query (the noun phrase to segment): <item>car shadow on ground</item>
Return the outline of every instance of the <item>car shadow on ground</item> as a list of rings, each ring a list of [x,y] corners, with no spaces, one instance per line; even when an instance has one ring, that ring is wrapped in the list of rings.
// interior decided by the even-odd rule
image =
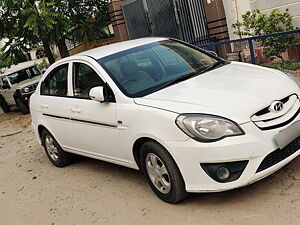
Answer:
[[[295,194],[291,189],[296,182],[300,182],[300,169],[298,166],[300,163],[300,158],[298,157],[289,164],[273,174],[266,178],[250,185],[243,187],[227,191],[215,193],[190,193],[188,197],[179,203],[179,205],[185,205],[210,206],[215,206],[217,205],[237,203],[241,201],[255,204],[258,198],[262,198],[262,196],[271,195],[283,196]],[[121,180],[125,177],[128,182],[133,183],[145,192],[145,194],[154,196],[152,198],[157,198],[146,181],[141,171],[136,170],[106,162],[88,158],[81,156],[76,156],[73,165],[75,167],[79,166],[87,170],[98,170],[103,171],[114,180]]]

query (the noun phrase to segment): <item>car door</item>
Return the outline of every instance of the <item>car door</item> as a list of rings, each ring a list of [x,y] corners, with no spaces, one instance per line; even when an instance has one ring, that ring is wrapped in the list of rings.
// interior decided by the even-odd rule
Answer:
[[[69,68],[69,63],[65,63],[58,66],[50,72],[42,82],[41,86],[40,105],[40,109],[42,112],[43,117],[44,125],[50,132],[58,142],[64,150],[72,149],[76,144],[77,140],[74,133],[70,122],[71,110],[71,104],[69,101],[70,97],[69,90],[69,80],[68,76],[71,76]]]
[[[0,93],[4,98],[8,105],[14,105],[15,103],[15,101],[13,97],[15,90],[10,87],[7,77],[4,77],[0,78]]]
[[[76,150],[84,154],[85,153],[108,160],[114,160],[120,162],[126,162],[125,158],[125,154],[122,150],[122,146],[117,128],[116,109],[116,103],[101,103],[90,99],[89,92],[93,87],[99,86],[103,86],[104,82],[92,65],[84,61],[73,62],[72,70],[73,70],[72,83],[73,87],[72,110],[72,117],[71,119],[73,128],[80,144]]]

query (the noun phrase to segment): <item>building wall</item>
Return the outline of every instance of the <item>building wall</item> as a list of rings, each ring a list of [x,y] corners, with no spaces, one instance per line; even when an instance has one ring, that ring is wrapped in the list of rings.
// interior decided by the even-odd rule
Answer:
[[[209,34],[211,38],[215,38],[217,40],[227,40],[228,38],[227,28],[226,19],[224,8],[222,0],[205,0],[203,1],[206,15],[206,19],[208,23]]]
[[[277,9],[282,12],[287,8],[289,9],[289,13],[292,17],[293,16],[294,25],[298,27],[300,27],[300,1],[298,0],[250,0],[251,9],[256,9],[256,8],[260,9],[263,13],[267,13],[274,9]]]
[[[242,20],[242,15],[248,11],[251,10],[250,1],[248,0],[223,0],[224,9],[225,11],[228,28],[228,30],[229,36],[231,40],[240,38],[238,36],[234,34],[234,29],[232,28],[232,24]],[[273,1],[271,0],[265,0],[268,1]]]
[[[129,39],[124,17],[123,13],[123,9],[122,7],[126,0],[112,0],[108,7],[108,10],[109,14],[112,24],[113,31],[114,35],[116,41],[125,41]]]
[[[277,9],[283,12],[287,7],[289,10],[289,14],[293,17],[293,21],[295,26],[300,27],[300,0],[223,0],[224,7],[227,21],[230,39],[235,39],[240,38],[232,32],[235,30],[232,28],[232,24],[243,19],[240,17],[247,11],[256,9],[260,9],[264,13],[269,13],[272,9]]]

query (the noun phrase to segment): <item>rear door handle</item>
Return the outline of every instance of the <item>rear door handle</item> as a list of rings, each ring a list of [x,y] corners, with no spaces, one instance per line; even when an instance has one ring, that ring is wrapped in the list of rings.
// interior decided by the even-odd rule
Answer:
[[[43,109],[47,109],[48,107],[49,106],[45,104],[41,104],[41,108]]]
[[[77,108],[71,108],[71,111],[74,113],[80,113],[81,111],[81,109]]]

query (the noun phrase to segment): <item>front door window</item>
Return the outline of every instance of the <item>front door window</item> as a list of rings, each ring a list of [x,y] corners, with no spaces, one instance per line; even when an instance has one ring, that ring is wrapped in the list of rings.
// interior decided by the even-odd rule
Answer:
[[[73,66],[74,72],[73,82],[74,92],[74,96],[81,98],[90,99],[89,94],[90,91],[93,87],[102,86],[104,85],[104,83],[97,73],[89,66],[85,64],[81,63],[74,63],[74,68]]]

